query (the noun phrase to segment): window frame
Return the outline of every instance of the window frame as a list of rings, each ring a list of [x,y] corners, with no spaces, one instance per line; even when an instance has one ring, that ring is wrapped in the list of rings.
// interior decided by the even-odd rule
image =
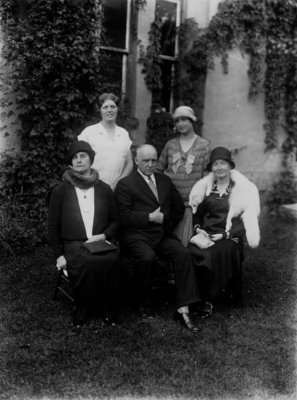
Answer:
[[[175,55],[171,56],[160,54],[159,57],[161,60],[170,61],[172,62],[171,73],[171,83],[174,80],[175,66],[177,62],[179,53],[178,40],[178,30],[180,26],[181,22],[181,21],[182,0],[165,0],[171,3],[175,3],[177,5],[176,10],[176,27],[177,33],[175,37],[175,49],[174,51]],[[170,95],[169,108],[169,112],[172,112],[173,110],[174,99],[173,86],[171,86]],[[156,0],[156,7],[157,5],[158,0]]]
[[[121,89],[121,97],[125,97],[127,93],[127,79],[128,57],[130,53],[130,37],[131,15],[131,1],[133,0],[127,0],[127,5],[126,3],[127,10],[126,27],[125,48],[120,48],[111,46],[101,45],[100,48],[102,50],[114,53],[122,54],[122,58]]]

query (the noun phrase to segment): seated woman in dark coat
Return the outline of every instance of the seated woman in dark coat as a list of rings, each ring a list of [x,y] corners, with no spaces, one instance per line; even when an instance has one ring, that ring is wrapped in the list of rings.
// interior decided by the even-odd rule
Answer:
[[[119,282],[119,255],[117,251],[111,251],[106,253],[92,254],[82,245],[86,242],[109,241],[113,239],[117,231],[119,222],[118,215],[112,191],[108,185],[99,180],[98,173],[91,168],[95,154],[90,145],[82,140],[73,143],[69,151],[67,160],[71,167],[63,174],[63,181],[54,189],[50,199],[48,223],[48,233],[49,241],[56,257],[58,269],[66,269],[74,292],[77,309],[73,322],[75,326],[81,326],[86,322],[88,309],[91,304],[100,300],[105,306],[105,311],[103,317],[106,323],[114,324],[117,305],[117,297]]]
[[[226,287],[234,275],[238,272],[242,259],[242,240],[245,234],[250,247],[257,247],[260,239],[258,220],[260,209],[259,195],[256,186],[243,175],[235,169],[235,165],[231,157],[230,151],[223,147],[218,147],[212,150],[207,168],[211,173],[195,184],[191,191],[189,201],[194,213],[193,221],[194,229],[194,235],[189,244],[189,248],[192,254],[192,258],[196,273],[201,298],[203,303],[203,316],[209,316],[212,312],[212,305],[210,301],[216,297],[222,289]]]

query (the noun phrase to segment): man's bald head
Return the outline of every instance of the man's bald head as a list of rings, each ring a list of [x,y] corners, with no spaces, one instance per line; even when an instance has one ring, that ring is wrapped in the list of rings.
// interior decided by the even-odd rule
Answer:
[[[142,173],[147,176],[153,175],[157,161],[157,152],[154,146],[148,144],[144,144],[144,145],[139,146],[136,151],[135,163],[140,171]]]
[[[157,152],[155,147],[149,144],[144,144],[139,146],[138,146],[136,150],[136,157],[142,156],[144,154],[148,154],[146,153],[154,152],[157,156]]]

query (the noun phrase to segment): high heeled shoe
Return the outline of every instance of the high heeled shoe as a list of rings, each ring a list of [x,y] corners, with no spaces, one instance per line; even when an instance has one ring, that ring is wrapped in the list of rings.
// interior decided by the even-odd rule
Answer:
[[[192,314],[195,316],[197,316],[203,319],[211,317],[213,313],[213,307],[212,303],[205,301],[207,302],[193,304],[191,308]]]
[[[199,316],[203,319],[211,317],[213,313],[213,307],[212,303],[208,302],[205,302],[205,303],[200,311]]]
[[[174,316],[174,320],[178,322],[184,327],[187,329],[192,331],[193,332],[197,332],[200,330],[194,324],[192,321],[190,316],[189,313],[180,313],[177,311],[175,311]]]

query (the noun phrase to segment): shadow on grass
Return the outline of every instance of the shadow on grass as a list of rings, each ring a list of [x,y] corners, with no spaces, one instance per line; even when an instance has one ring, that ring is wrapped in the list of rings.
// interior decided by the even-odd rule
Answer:
[[[294,398],[296,377],[295,362],[296,316],[295,312],[296,290],[296,226],[266,217],[261,220],[262,240],[258,250],[246,250],[244,268],[244,308],[218,307],[212,318],[199,321],[200,331],[196,336],[184,330],[171,319],[174,307],[172,303],[160,304],[156,319],[143,321],[126,305],[123,309],[123,324],[114,328],[103,326],[99,320],[95,320],[78,334],[71,329],[70,306],[64,299],[51,300],[56,275],[50,250],[46,247],[35,250],[28,257],[17,257],[13,260],[3,259],[1,266],[1,317],[0,334],[1,364],[6,366],[0,371],[1,399],[61,399],[134,397],[139,398],[147,397],[195,399],[243,399],[250,398],[269,399]]]

